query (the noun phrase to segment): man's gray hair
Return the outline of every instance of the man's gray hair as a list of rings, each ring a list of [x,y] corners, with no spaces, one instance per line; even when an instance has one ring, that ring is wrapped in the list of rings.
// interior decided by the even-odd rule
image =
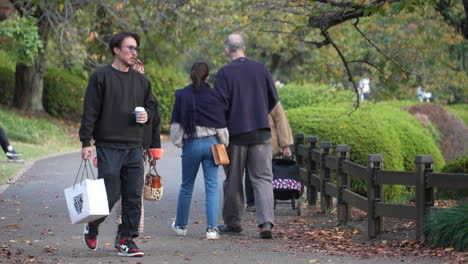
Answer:
[[[244,39],[238,34],[230,34],[225,40],[225,47],[230,53],[237,52],[235,51],[242,49],[242,51],[245,47]]]

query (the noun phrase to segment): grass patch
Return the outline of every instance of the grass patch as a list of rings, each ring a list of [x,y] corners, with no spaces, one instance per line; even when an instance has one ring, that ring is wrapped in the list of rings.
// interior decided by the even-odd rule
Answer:
[[[463,120],[466,126],[467,124],[468,126],[468,104],[457,104],[453,105],[446,105],[443,107],[447,109],[459,118]]]
[[[459,251],[463,251],[468,250],[468,202],[465,202],[454,207],[434,212],[429,215],[428,221],[426,226],[426,230],[429,234],[429,241],[431,245],[439,247],[452,247]]]
[[[26,117],[20,114],[11,111],[5,108],[0,108],[0,125],[7,133],[11,144],[17,151],[23,154],[23,159],[27,162],[42,157],[53,154],[75,150],[79,150],[80,146],[78,139],[74,138],[72,131],[77,132],[77,128],[66,125],[57,120],[46,117]],[[24,166],[24,164],[0,163],[0,184],[4,184],[9,178],[17,174]],[[6,156],[0,152],[0,159],[5,160]]]

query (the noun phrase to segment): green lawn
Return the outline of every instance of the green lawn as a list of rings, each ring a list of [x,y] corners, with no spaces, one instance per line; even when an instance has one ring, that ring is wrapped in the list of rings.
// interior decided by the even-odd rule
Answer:
[[[58,153],[66,152],[80,149],[80,142],[72,135],[77,132],[78,127],[63,124],[61,121],[44,117],[26,117],[20,114],[13,112],[6,108],[0,108],[0,126],[7,132],[11,144],[17,151],[23,154],[23,159],[27,162],[42,157]],[[10,178],[17,174],[24,166],[24,164],[4,163],[0,163],[0,184],[4,183]],[[6,157],[3,152],[0,152],[0,159],[5,161]]]

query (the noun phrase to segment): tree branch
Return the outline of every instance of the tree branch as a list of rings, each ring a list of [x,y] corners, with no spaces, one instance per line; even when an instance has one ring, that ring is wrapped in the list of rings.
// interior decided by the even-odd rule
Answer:
[[[418,75],[418,74],[411,71],[407,70],[394,59],[393,56],[390,56],[388,55],[382,50],[373,42],[367,37],[363,31],[362,32],[358,26],[359,20],[360,19],[356,19],[356,22],[352,24],[355,28],[369,44],[373,46],[377,51],[390,61],[399,68],[402,72],[410,74]]]
[[[341,51],[335,43],[331,38],[326,30],[322,30],[321,33],[324,37],[334,48],[337,52],[339,56],[342,61],[347,73],[348,77],[348,79],[352,84],[354,88],[354,91],[356,95],[356,103],[354,107],[354,109],[351,113],[355,111],[359,108],[360,102],[360,98],[358,88],[356,83],[355,82],[347,61],[345,57]]]
[[[351,60],[353,61],[348,61],[348,63],[361,63],[366,64],[372,67],[378,71],[379,73],[384,74],[384,73],[379,67],[368,60]]]

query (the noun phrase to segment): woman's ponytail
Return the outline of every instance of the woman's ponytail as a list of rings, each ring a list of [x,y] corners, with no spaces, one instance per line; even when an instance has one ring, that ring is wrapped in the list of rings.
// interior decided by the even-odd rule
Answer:
[[[197,62],[195,63],[194,63],[191,69],[191,73],[190,75],[195,92],[199,90],[201,85],[209,75],[209,69],[208,65],[204,62]]]

